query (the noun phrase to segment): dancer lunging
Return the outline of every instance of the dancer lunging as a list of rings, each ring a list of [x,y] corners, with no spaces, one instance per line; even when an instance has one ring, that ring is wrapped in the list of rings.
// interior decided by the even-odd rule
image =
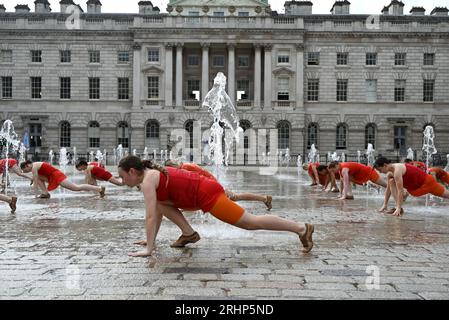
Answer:
[[[288,231],[298,235],[304,248],[303,252],[310,252],[313,246],[312,235],[315,227],[311,224],[300,223],[274,216],[265,215],[257,216],[249,213],[227,197],[222,186],[216,181],[204,177],[196,173],[169,167],[164,168],[156,165],[149,161],[142,161],[139,157],[129,156],[120,161],[118,169],[119,174],[125,184],[131,187],[141,184],[142,191],[145,199],[147,245],[146,250],[129,254],[133,256],[149,256],[154,248],[154,243],[164,214],[169,219],[175,217],[179,220],[179,215],[183,215],[178,209],[189,208],[198,208],[205,212],[209,212],[218,219],[240,228],[250,230],[263,230]]]
[[[103,168],[92,164],[88,164],[86,160],[80,160],[76,165],[76,169],[79,171],[84,171],[86,176],[86,183],[92,185],[97,186],[97,180],[106,181],[118,186],[123,186],[122,182],[115,178],[113,176],[110,172]]]

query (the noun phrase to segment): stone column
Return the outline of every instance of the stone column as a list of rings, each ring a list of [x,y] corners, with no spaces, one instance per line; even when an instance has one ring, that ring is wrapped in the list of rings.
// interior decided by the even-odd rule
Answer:
[[[165,46],[166,59],[165,60],[165,106],[170,107],[174,106],[173,105],[173,44],[169,43],[168,42]]]
[[[235,86],[235,44],[228,44],[228,94],[232,102],[235,104],[236,97]]]
[[[202,75],[201,82],[202,86],[201,93],[201,101],[203,101],[207,94],[209,90],[209,50],[210,44],[208,43],[203,43],[201,44],[202,48]]]
[[[261,45],[259,44],[255,44],[255,65],[254,86],[254,103],[255,107],[261,107],[261,75],[262,77],[261,68]]]
[[[272,49],[272,45],[270,44],[265,44],[264,47],[265,54],[264,59],[265,59],[264,68],[264,73],[265,71],[264,78],[264,108],[271,107],[272,101]]]
[[[301,110],[304,106],[304,45],[302,44],[297,44],[296,49],[297,54],[296,61],[296,108],[301,108]]]
[[[182,107],[183,105],[183,46],[182,42],[177,44],[176,57],[176,107]]]
[[[136,108],[141,107],[141,51],[142,47],[140,43],[134,43],[133,48],[133,108]]]

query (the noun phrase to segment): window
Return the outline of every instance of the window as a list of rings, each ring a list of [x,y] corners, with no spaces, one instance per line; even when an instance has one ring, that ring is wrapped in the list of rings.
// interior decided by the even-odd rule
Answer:
[[[31,84],[31,98],[34,99],[41,99],[42,97],[42,78],[40,77],[32,77],[30,78]]]
[[[125,122],[123,121],[119,123],[117,127],[117,144],[121,144],[123,148],[128,148],[129,146],[129,131],[128,124]]]
[[[433,53],[425,53],[424,56],[424,60],[423,62],[424,66],[433,66],[435,61],[435,54]]]
[[[189,11],[188,15],[191,16],[199,16],[199,11]]]
[[[339,102],[342,102],[347,101],[347,97],[348,81],[347,79],[343,80],[339,79],[341,80],[337,80],[337,99],[335,99]]]
[[[245,92],[241,95],[240,100],[248,100],[250,95],[250,81],[246,79],[237,80],[237,91],[240,91]]]
[[[187,91],[186,96],[188,100],[196,100],[196,96],[194,93],[194,91],[200,91],[200,80],[194,79],[189,79],[191,80],[187,80]]]
[[[337,53],[337,65],[348,65],[348,53]]]
[[[61,77],[60,80],[60,99],[71,99],[71,78],[69,77]]]
[[[319,65],[320,63],[320,53],[318,52],[309,52],[308,55],[308,65]]]
[[[121,100],[129,100],[129,78],[118,78],[118,99]]]
[[[397,102],[404,102],[405,100],[405,94],[406,80],[395,80],[394,97],[394,101]]]
[[[337,126],[336,135],[336,149],[340,150],[342,149],[346,149],[347,135],[347,128],[345,124],[340,124]]]
[[[245,12],[241,11],[243,12],[238,12],[238,16],[241,17],[249,17],[249,12]]]
[[[130,53],[127,51],[119,51],[118,54],[118,63],[121,64],[125,64],[130,62]]]
[[[152,76],[148,77],[148,99],[159,99],[159,77],[157,76]]]
[[[29,129],[30,127],[30,148],[42,147],[42,139],[41,141],[42,133],[42,124],[38,123],[32,123],[34,124],[30,124]]]
[[[308,126],[307,131],[307,148],[310,149],[313,144],[316,146],[318,146],[318,124],[314,123],[310,123]]]
[[[193,139],[194,125],[193,120],[188,120],[185,124],[185,130],[187,131],[189,139],[189,149],[192,149],[193,147]]]
[[[426,102],[433,102],[434,100],[434,90],[435,80],[424,80],[423,89],[423,101]]]
[[[42,51],[40,50],[31,50],[31,62],[34,63],[42,63]]]
[[[217,55],[213,56],[213,66],[216,67],[224,67],[225,65],[225,57],[222,55]]]
[[[100,99],[100,78],[94,77],[96,78],[89,78],[89,99],[94,100]]]
[[[1,80],[1,95],[2,99],[11,99],[12,97],[12,77],[2,77]]]
[[[289,81],[291,79],[287,78],[278,78],[278,91],[277,100],[280,101],[289,101],[289,90],[290,86]]]
[[[100,148],[100,125],[97,121],[93,121],[89,123],[88,132],[89,148]]]
[[[60,124],[60,147],[70,147],[71,145],[71,126],[69,122],[65,121]]]
[[[241,127],[244,133],[249,129],[251,128],[251,123],[247,120],[240,120],[239,126]],[[244,149],[249,149],[249,138],[248,134],[244,134]],[[245,153],[245,159],[247,155]]]
[[[159,139],[160,135],[160,130],[159,123],[155,120],[151,120],[147,123],[146,128],[146,138],[150,139],[152,138]]]
[[[0,61],[2,63],[12,63],[13,61],[13,55],[12,50],[1,50],[1,54]]]
[[[290,147],[290,124],[286,121],[282,121],[277,124],[278,133],[278,148],[281,149],[286,149]]]
[[[149,49],[148,50],[148,62],[159,62],[160,60],[160,53],[158,48],[151,48]]]
[[[188,66],[199,66],[200,64],[200,59],[199,55],[190,55],[188,56],[188,60],[187,62]]]
[[[69,50],[61,50],[60,53],[60,62],[63,63],[71,63],[71,51]]]
[[[319,79],[308,79],[308,83],[307,100],[310,101],[319,101]]]
[[[366,53],[366,65],[377,65],[377,53]]]
[[[289,58],[289,52],[280,52],[278,55],[278,63],[281,64],[286,64],[290,63]]]
[[[377,100],[377,80],[366,80],[366,101],[369,102],[376,102]]]
[[[406,65],[406,53],[395,53],[395,65],[398,66],[402,66]]]
[[[365,148],[366,150],[368,148],[368,144],[372,144],[374,149],[376,148],[376,128],[375,124],[371,124],[373,123],[369,124],[365,127]]]
[[[238,67],[249,67],[249,56],[245,55],[240,55],[242,56],[238,56]]]
[[[218,17],[224,17],[224,12],[219,11],[215,11],[214,13],[213,11],[213,16]]]
[[[89,63],[100,63],[100,51],[96,51],[92,50],[93,51],[89,51]]]

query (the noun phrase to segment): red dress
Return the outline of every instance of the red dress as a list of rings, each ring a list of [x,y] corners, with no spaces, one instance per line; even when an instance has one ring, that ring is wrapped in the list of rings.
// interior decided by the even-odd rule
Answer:
[[[180,169],[198,173],[201,175],[210,179],[216,180],[216,179],[211,173],[197,165],[193,163],[183,163],[180,168]]]
[[[91,174],[95,179],[104,181],[108,181],[112,178],[112,174],[106,170],[101,167],[95,166],[93,166],[91,170]]]
[[[89,162],[88,165],[93,165],[91,166],[99,167],[104,169],[105,167],[102,163],[96,162]]]
[[[2,159],[1,161],[0,159],[0,174],[3,174],[5,172],[6,166],[6,159]],[[17,161],[14,159],[8,159],[8,169],[12,168],[15,165],[17,165]]]
[[[161,171],[159,185],[156,191],[158,201],[168,201],[172,202],[174,206],[180,209],[200,209],[205,212],[210,212],[216,202],[221,194],[224,194],[224,188],[216,181],[202,176],[198,173],[170,167],[165,167],[168,172],[168,176],[165,176]]]
[[[46,177],[48,181],[48,186],[46,190],[51,191],[57,188],[63,180],[67,179],[67,178],[64,173],[47,163],[43,162],[39,170],[38,171],[38,175]]]

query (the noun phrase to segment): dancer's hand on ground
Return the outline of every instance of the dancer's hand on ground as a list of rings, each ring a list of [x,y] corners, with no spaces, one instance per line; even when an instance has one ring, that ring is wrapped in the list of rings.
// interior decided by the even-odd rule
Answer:
[[[338,200],[346,200],[346,196],[341,196],[336,199]]]
[[[396,207],[396,209],[393,213],[392,215],[395,216],[399,216],[397,217],[402,216],[402,214],[401,209],[397,209]]]
[[[147,241],[145,240],[142,240],[134,242],[134,244],[139,245],[146,246],[147,245]]]
[[[387,210],[387,205],[386,207],[385,205],[381,207],[378,211],[379,212],[385,212],[386,208]]]
[[[134,257],[146,257],[151,256],[151,252],[147,249],[146,250],[138,252],[132,252],[128,253],[129,256]]]

